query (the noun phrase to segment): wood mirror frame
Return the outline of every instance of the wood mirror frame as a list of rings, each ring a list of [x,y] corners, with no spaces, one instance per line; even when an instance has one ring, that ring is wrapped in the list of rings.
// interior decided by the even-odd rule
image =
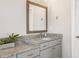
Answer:
[[[27,25],[26,23],[27,27],[27,34],[32,33],[36,33],[47,32],[48,26],[48,19],[47,21],[48,18],[47,11],[47,7],[40,4],[38,4],[34,2],[27,0]],[[44,30],[40,30],[34,31],[36,30],[30,31],[29,26],[30,28],[29,21],[29,14],[30,10],[29,12],[29,6],[30,4],[36,6],[43,8],[46,10],[45,13],[46,13],[45,17],[46,15],[46,21],[45,19],[46,23],[45,22],[46,26],[45,24],[46,28],[45,26],[46,29]]]

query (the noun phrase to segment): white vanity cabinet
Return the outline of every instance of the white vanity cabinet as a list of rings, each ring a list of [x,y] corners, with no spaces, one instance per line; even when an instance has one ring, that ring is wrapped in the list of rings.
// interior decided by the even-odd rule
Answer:
[[[62,56],[61,45],[58,45],[50,48],[51,50],[51,58],[61,58]]]
[[[17,54],[17,58],[34,58],[38,56],[39,56],[39,48],[35,49],[27,51],[22,52]]]
[[[51,48],[47,48],[47,49],[40,51],[40,58],[51,58],[52,57],[51,54]]]
[[[51,39],[47,38],[42,39],[44,38],[41,39],[43,40],[39,41],[41,42],[37,44],[37,43],[35,40],[36,44],[38,45],[28,45],[18,46],[14,48],[7,49],[3,50],[0,51],[0,58],[61,58],[62,56],[62,39],[57,39],[49,38]]]
[[[62,54],[61,39],[57,40],[51,41],[44,43],[40,44],[40,51],[41,49],[40,54],[40,58],[61,58]]]
[[[61,52],[60,47],[61,49],[60,44],[59,46],[51,47],[40,52],[40,57],[43,58],[61,58],[61,54],[62,56]]]

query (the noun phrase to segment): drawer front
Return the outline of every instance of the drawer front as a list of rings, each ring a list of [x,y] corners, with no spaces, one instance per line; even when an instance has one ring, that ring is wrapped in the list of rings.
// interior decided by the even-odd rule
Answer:
[[[40,48],[36,49],[33,51],[34,55],[34,57],[40,55],[40,50],[39,49]]]
[[[19,58],[32,58],[32,57],[40,55],[39,54],[39,49],[34,49],[36,50],[33,50],[21,53],[16,56]]]
[[[57,39],[59,40],[50,41],[49,44],[50,47],[58,44],[61,43],[61,39]]]
[[[34,57],[36,58],[40,58],[40,56],[36,56],[38,57]]]
[[[62,43],[62,39],[60,39],[56,40],[60,43]]]
[[[54,41],[50,41],[49,44],[50,47],[56,45],[57,43],[57,41],[55,39]]]
[[[57,39],[59,40],[55,40],[57,41],[56,44],[62,44],[62,40],[61,39]]]
[[[36,56],[32,58],[40,58],[40,55]]]
[[[49,47],[49,42],[44,43],[40,44],[40,50],[41,50],[45,49]]]

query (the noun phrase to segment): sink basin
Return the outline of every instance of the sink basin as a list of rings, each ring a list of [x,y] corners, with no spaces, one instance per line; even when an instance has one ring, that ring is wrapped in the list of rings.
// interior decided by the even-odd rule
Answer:
[[[51,40],[51,38],[43,38],[40,40]]]
[[[37,44],[41,41],[37,39],[38,40],[34,39],[30,39],[28,40],[24,40],[25,43],[30,44]]]
[[[39,44],[41,42],[48,41],[52,39],[50,38],[36,38],[38,39],[34,39],[24,40],[25,43],[32,44]]]

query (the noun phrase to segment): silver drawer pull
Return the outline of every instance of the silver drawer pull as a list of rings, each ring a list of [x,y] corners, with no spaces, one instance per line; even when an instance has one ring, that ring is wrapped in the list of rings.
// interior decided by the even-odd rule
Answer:
[[[10,56],[8,57],[15,56],[13,54]]]
[[[42,47],[48,47],[46,45]]]
[[[28,56],[32,56],[33,54],[34,53],[27,55]]]
[[[54,50],[56,48],[51,48]]]

